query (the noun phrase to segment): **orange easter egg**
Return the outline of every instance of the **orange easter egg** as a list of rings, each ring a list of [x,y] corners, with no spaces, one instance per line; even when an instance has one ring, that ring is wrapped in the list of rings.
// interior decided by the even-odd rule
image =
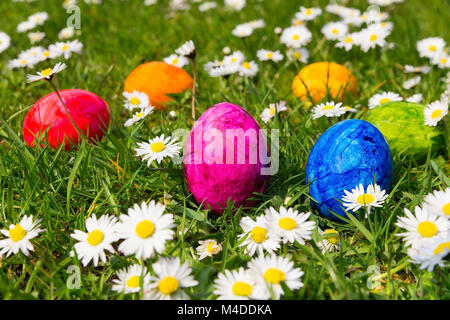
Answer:
[[[343,100],[345,93],[350,93],[355,94],[357,90],[357,80],[349,70],[345,66],[331,62],[317,62],[304,67],[297,75],[294,80],[292,86],[293,93],[303,101],[310,98],[315,104],[325,98],[328,90],[331,97],[336,100]]]
[[[151,104],[157,109],[162,109],[167,102],[172,99],[167,95],[179,93],[187,89],[191,89],[193,85],[193,81],[190,75],[184,70],[178,67],[159,61],[154,61],[152,62],[144,63],[132,71],[126,80],[124,90],[127,92],[132,92],[136,90],[140,92],[145,92],[148,96]]]

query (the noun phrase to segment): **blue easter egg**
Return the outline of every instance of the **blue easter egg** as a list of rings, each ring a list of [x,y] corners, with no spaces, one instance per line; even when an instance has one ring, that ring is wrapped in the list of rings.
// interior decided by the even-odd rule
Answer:
[[[370,184],[376,182],[383,190],[390,191],[393,175],[393,159],[388,143],[380,131],[374,126],[368,122],[356,119],[351,119],[340,122],[326,130],[319,138],[311,150],[306,167],[306,181],[310,183],[309,194],[316,201],[311,201],[323,217],[337,221],[341,220],[330,212],[346,217],[346,213],[341,202],[335,199],[343,200],[344,190],[350,191],[361,184],[366,188]]]

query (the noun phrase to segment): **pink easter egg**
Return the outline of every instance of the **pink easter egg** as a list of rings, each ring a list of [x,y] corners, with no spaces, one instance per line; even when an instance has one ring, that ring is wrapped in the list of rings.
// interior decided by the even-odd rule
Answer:
[[[203,203],[205,209],[210,208],[214,214],[222,215],[228,200],[233,201],[235,207],[251,205],[249,198],[254,196],[254,192],[261,193],[265,191],[269,181],[269,176],[265,170],[268,166],[268,156],[266,138],[261,134],[259,125],[251,115],[241,107],[230,103],[225,102],[217,104],[210,108],[199,118],[191,132],[186,144],[186,155],[184,161],[184,172],[187,185],[198,203]]]

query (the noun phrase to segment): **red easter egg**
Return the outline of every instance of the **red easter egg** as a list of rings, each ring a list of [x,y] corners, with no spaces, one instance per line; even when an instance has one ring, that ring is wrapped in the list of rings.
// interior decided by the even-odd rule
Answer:
[[[53,92],[43,97],[30,109],[25,118],[23,126],[23,133],[26,143],[32,147],[36,144],[35,140],[39,138],[47,129],[46,136],[49,143],[52,148],[56,149],[63,144],[66,150],[73,148],[81,141],[81,133],[74,127],[73,122],[93,143],[102,139],[110,123],[110,111],[108,106],[104,100],[91,92],[79,89],[68,89],[59,91],[67,110],[61,102],[57,94]],[[67,111],[69,112],[70,116],[68,116]]]

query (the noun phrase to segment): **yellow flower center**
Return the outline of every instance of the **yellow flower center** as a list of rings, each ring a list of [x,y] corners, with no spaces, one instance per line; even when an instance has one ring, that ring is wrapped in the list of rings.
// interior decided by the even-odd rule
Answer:
[[[42,76],[45,77],[49,76],[53,71],[51,68],[47,68],[49,69],[46,69],[42,71],[41,72]]]
[[[294,24],[297,25],[301,25],[304,23],[300,20],[296,20]]]
[[[22,64],[26,64],[28,61],[24,59],[25,60],[21,60],[20,63]]]
[[[328,105],[324,105],[326,106],[322,107],[322,110],[330,110],[334,109],[334,106]]]
[[[237,61],[237,57],[236,59],[235,57],[231,59],[231,62],[236,62]]]
[[[287,217],[283,218],[281,218],[278,223],[280,227],[281,228],[287,230],[291,230],[297,227],[297,223],[294,219]]]
[[[333,30],[332,28],[332,33],[334,34],[338,34],[339,33],[338,29],[334,28]]]
[[[173,293],[179,288],[179,284],[178,280],[175,277],[169,276],[161,280],[158,285],[158,288],[160,292],[166,295],[169,295]]]
[[[435,52],[437,50],[436,46],[432,45],[430,46],[429,47],[429,51]]]
[[[141,113],[137,113],[135,117],[138,118],[140,118],[144,116],[146,114],[143,112],[139,112]]]
[[[268,53],[267,54],[267,58],[272,59],[273,55],[273,54],[274,53],[270,52]]]
[[[375,201],[375,199],[373,195],[365,193],[365,194],[360,195],[357,199],[357,202],[362,205],[369,204]]]
[[[306,10],[306,15],[311,15],[312,14],[312,10],[309,8],[307,9]]]
[[[66,43],[61,49],[62,51],[66,51],[68,49],[68,45]]]
[[[130,100],[130,103],[134,105],[139,105],[141,103],[140,99],[136,97],[132,97]]]
[[[433,252],[434,255],[436,255],[443,252],[445,248],[450,249],[450,242],[445,242],[440,244],[439,244]]]
[[[450,202],[445,204],[444,205],[442,208],[443,213],[448,216],[449,214],[450,216]]]
[[[299,40],[300,38],[301,37],[297,34],[296,34],[292,36],[292,39],[295,40]]]
[[[47,57],[51,54],[50,53],[49,51],[45,51],[44,53],[43,51],[43,56],[46,57]]]
[[[440,61],[443,65],[444,64],[447,62],[447,59],[445,58],[441,58]]]
[[[243,65],[244,68],[249,69],[251,68],[251,66],[249,62],[244,62]]]
[[[379,104],[383,104],[392,101],[388,98],[384,98],[380,100],[379,103]]]
[[[427,221],[425,221],[418,224],[417,230],[421,236],[426,237],[432,237],[436,235],[438,231],[437,227],[433,222]]]
[[[208,245],[207,249],[208,253],[213,254],[217,253],[218,252],[218,248],[215,242],[213,241],[211,241]]]
[[[178,63],[178,59],[176,58],[174,59],[173,59],[171,63],[174,65],[176,65]]]
[[[9,230],[9,234],[11,239],[13,242],[17,242],[21,240],[25,237],[27,233],[20,225],[21,224],[15,224],[17,225],[13,228]]]
[[[148,220],[144,220],[140,222],[139,222],[135,229],[138,236],[144,239],[145,239],[151,236],[154,232],[154,223]]]
[[[152,151],[156,153],[161,152],[164,150],[165,150],[165,146],[163,142],[156,142],[152,144],[150,148],[151,148]]]
[[[265,241],[267,238],[267,232],[269,231],[264,228],[258,227],[254,227],[250,234],[252,240],[257,243],[261,243]]]
[[[102,242],[104,238],[104,234],[99,230],[97,229],[88,234],[87,241],[91,246],[96,246]]]
[[[346,43],[350,43],[354,40],[350,37],[346,37],[345,40]]]
[[[296,52],[295,51],[294,56],[296,59],[300,59],[301,57],[301,53],[300,52]]]
[[[136,288],[140,286],[140,276],[133,276],[129,278],[126,283],[127,287],[134,288]]]
[[[371,42],[375,41],[379,38],[378,37],[376,34],[372,34],[369,39]]]
[[[272,117],[275,113],[275,108],[273,107],[271,107],[269,111],[269,112]]]
[[[238,281],[233,284],[232,289],[233,293],[237,296],[248,296],[252,293],[253,287],[247,283]]]
[[[337,231],[333,229],[328,229],[324,231],[324,234],[337,234],[336,236],[332,236],[327,238],[327,241],[330,243],[335,245],[335,244],[339,243],[339,238],[338,233],[339,235],[338,231]]]
[[[283,281],[285,280],[285,273],[278,269],[274,268],[268,268],[264,274],[264,279],[268,282],[274,284],[278,284]]]
[[[440,109],[433,111],[431,115],[431,118],[434,119],[441,117],[442,113],[442,110],[438,110]]]

